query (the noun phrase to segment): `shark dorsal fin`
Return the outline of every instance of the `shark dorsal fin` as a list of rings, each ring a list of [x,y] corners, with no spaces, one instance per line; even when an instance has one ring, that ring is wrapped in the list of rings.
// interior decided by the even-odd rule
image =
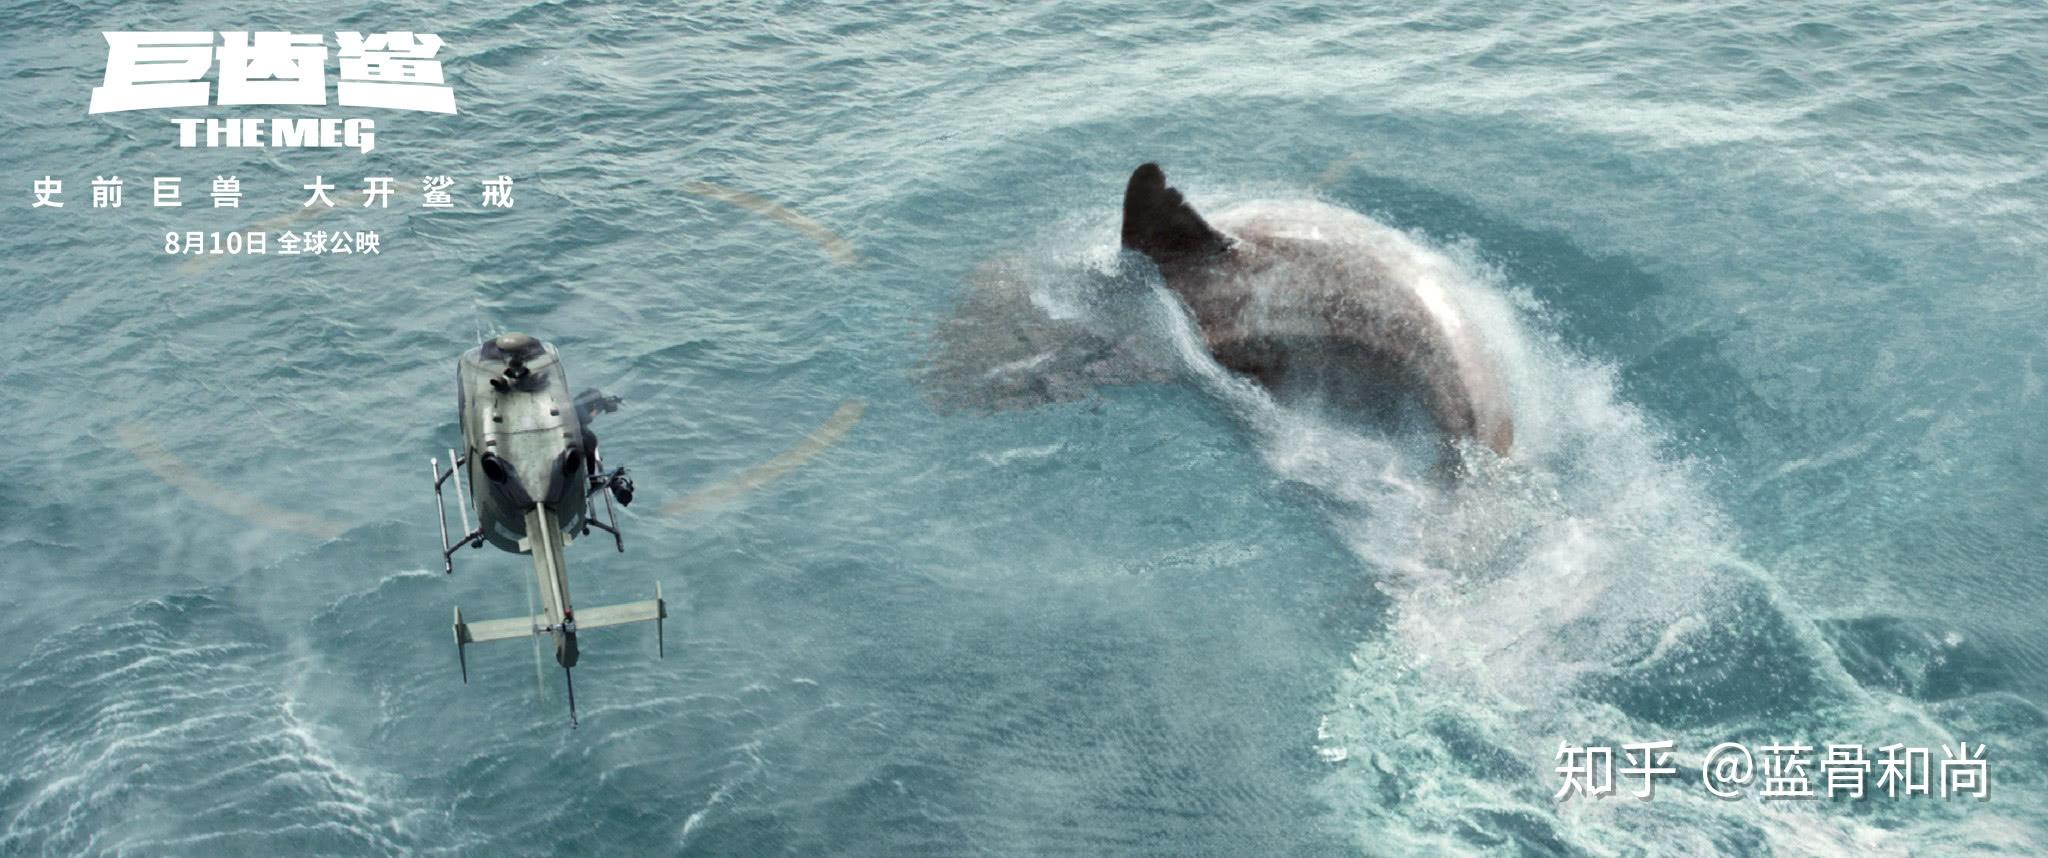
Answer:
[[[1145,163],[1135,170],[1128,183],[1124,203],[1121,237],[1123,246],[1139,251],[1159,264],[1195,261],[1222,252],[1230,246],[1232,240],[1213,228],[1189,206],[1180,192],[1168,186],[1163,171],[1156,163]]]

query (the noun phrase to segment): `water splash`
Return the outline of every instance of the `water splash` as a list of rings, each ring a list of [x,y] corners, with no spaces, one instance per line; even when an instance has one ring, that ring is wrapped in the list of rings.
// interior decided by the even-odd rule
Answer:
[[[1713,800],[1697,783],[1702,753],[1721,740],[1892,743],[1932,747],[1959,738],[1927,707],[1870,694],[1845,671],[1819,628],[1781,593],[1772,575],[1741,557],[1741,536],[1708,492],[1702,464],[1677,455],[1654,419],[1621,397],[1615,369],[1584,357],[1524,321],[1545,311],[1466,243],[1444,244],[1372,223],[1391,268],[1431,279],[1476,329],[1505,377],[1517,426],[1517,449],[1506,461],[1475,456],[1475,469],[1453,487],[1434,477],[1434,433],[1414,422],[1368,425],[1315,403],[1280,397],[1216,364],[1180,301],[1143,266],[1124,266],[1101,233],[1069,223],[1040,245],[1050,249],[978,276],[964,307],[976,331],[1021,324],[1035,335],[1004,341],[1003,361],[978,365],[1008,393],[1057,391],[1024,404],[1088,396],[1096,384],[1181,377],[1232,411],[1276,476],[1310,489],[1361,566],[1359,585],[1380,590],[1394,606],[1383,629],[1358,644],[1336,676],[1332,707],[1314,717],[1313,755],[1332,766],[1322,797],[1368,852],[1395,854],[1533,849],[1598,854],[1636,850],[1866,854],[1933,842],[2019,852],[2039,834],[2026,822],[1961,804],[1864,804]],[[1662,739],[1677,742],[1677,766],[1693,778],[1661,784],[1655,801],[1555,802],[1554,756],[1560,740],[1586,746]],[[1077,355],[1100,355],[1113,340],[1126,365],[1152,369],[1069,384]],[[989,344],[980,335],[954,340],[954,357]],[[1146,301],[1125,302],[1135,282]]]

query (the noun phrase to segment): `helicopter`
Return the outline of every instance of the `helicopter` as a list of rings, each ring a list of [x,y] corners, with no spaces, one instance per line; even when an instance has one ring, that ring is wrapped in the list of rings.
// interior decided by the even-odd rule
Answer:
[[[506,552],[530,554],[542,605],[539,614],[468,622],[456,606],[453,629],[464,684],[468,683],[466,647],[473,643],[549,636],[564,674],[572,727],[578,723],[571,672],[578,661],[578,633],[637,622],[654,622],[658,657],[665,656],[663,621],[669,614],[657,579],[653,599],[576,610],[572,608],[563,553],[569,542],[595,528],[611,535],[617,551],[625,551],[614,504],[631,504],[635,487],[623,466],[607,470],[599,456],[597,436],[588,428],[597,415],[618,410],[622,400],[590,388],[571,398],[565,370],[555,346],[527,334],[506,332],[461,355],[457,370],[458,418],[465,446],[461,454],[450,448],[445,471],[438,456],[429,458],[441,535],[444,572],[452,574],[454,554],[463,547],[481,548],[486,542]],[[451,544],[443,491],[452,486],[463,534]],[[602,499],[604,520],[597,519],[592,498]],[[473,507],[478,523],[471,527],[468,513]]]

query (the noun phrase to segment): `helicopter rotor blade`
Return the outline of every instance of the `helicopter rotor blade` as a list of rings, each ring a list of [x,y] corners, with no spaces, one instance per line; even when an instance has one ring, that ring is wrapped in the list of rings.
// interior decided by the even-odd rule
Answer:
[[[849,399],[842,403],[832,416],[812,431],[799,443],[780,454],[725,480],[690,494],[670,499],[662,505],[660,512],[665,516],[677,518],[727,503],[769,484],[804,465],[840,441],[863,416],[866,405],[863,400]]]

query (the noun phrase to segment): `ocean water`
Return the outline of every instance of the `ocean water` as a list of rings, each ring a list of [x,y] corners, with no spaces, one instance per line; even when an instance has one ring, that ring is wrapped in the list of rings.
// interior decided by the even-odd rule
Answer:
[[[2024,855],[2048,852],[2048,397],[2048,17],[2037,4],[1532,4],[1511,11],[1444,4],[739,4],[393,3],[362,11],[247,2],[7,5],[0,334],[13,454],[1,459],[0,854],[293,854]],[[1131,167],[1155,159],[1200,208],[1270,199],[1356,210],[1395,230],[1392,257],[1445,283],[1503,365],[1518,423],[1516,456],[1453,487],[1431,480],[1428,438],[1267,396],[1209,362],[1170,299],[1116,255],[1117,204]],[[508,329],[557,342],[574,380],[626,398],[597,428],[641,485],[619,555],[594,539],[568,552],[579,605],[643,598],[658,580],[673,603],[664,660],[640,628],[586,634],[572,731],[558,675],[519,643],[473,648],[462,684],[446,622],[523,611],[526,559],[469,550],[442,576],[424,461],[455,443],[452,361],[480,335]],[[87,116],[110,30],[436,31],[462,113],[211,107],[200,115],[373,116],[375,151],[176,149],[170,110]],[[1041,389],[1060,401],[983,413],[933,401],[934,344],[992,264],[1022,272],[1025,304],[1064,324],[1140,331],[1147,381]],[[1987,746],[1990,799],[1714,800],[1696,781],[1703,752],[1721,741]],[[185,258],[162,253],[165,230],[284,228],[314,179],[445,174],[468,192],[455,210],[421,210],[416,197],[289,222],[289,229],[378,230],[378,256]],[[1558,743],[1609,744],[1673,739],[1682,772],[1651,799],[1553,800]],[[186,208],[148,207],[147,176],[184,176]],[[201,208],[207,178],[238,175],[242,209]],[[474,206],[476,180],[515,177],[513,209]],[[90,208],[89,180],[125,176],[124,208]],[[64,178],[66,208],[30,208],[34,178]]]

